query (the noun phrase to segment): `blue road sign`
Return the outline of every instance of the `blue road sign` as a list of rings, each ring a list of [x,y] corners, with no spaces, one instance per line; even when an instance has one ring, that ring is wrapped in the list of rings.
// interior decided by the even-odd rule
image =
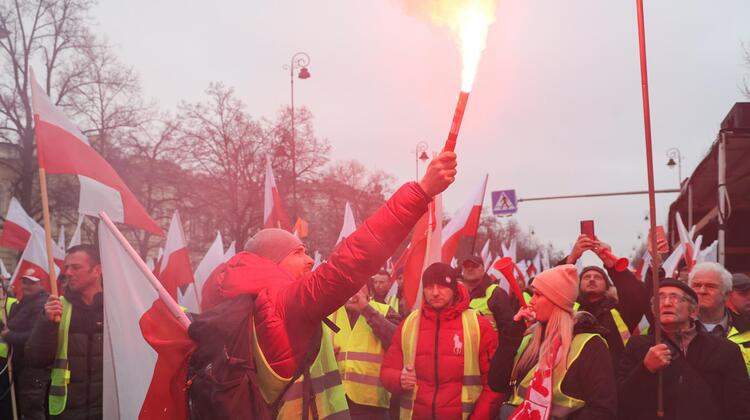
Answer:
[[[515,190],[503,190],[499,191],[492,191],[492,206],[493,214],[498,215],[510,215],[515,214],[517,210],[516,195]]]

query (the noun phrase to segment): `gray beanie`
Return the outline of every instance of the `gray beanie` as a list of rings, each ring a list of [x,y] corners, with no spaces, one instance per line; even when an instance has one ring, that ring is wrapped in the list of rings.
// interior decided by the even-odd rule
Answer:
[[[294,250],[303,245],[298,237],[285,230],[277,228],[267,228],[258,232],[245,243],[244,250],[273,261],[274,263],[278,264]]]

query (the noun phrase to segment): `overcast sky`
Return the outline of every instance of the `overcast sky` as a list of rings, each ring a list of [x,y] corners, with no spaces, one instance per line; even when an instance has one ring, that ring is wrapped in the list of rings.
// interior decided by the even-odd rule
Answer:
[[[433,151],[440,150],[447,134],[460,84],[460,59],[451,33],[405,14],[397,0],[359,1],[101,0],[93,13],[99,32],[110,40],[122,61],[138,70],[146,97],[156,99],[163,109],[174,109],[179,100],[201,100],[210,81],[221,81],[235,88],[254,117],[270,117],[289,102],[289,74],[281,68],[297,50],[309,53],[311,78],[295,82],[295,101],[314,112],[316,133],[330,142],[334,159],[356,159],[371,168],[386,170],[402,182],[415,178],[414,144],[426,140]],[[520,197],[641,190],[647,187],[635,1],[582,0],[561,2],[535,0],[507,0],[499,3],[496,22],[491,28],[458,141],[459,176],[443,199],[448,215],[460,207],[485,172],[490,174],[485,210],[492,190],[515,189]],[[708,150],[724,117],[735,102],[744,100],[740,88],[749,69],[743,63],[742,41],[750,42],[750,0],[662,0],[645,2],[656,183],[657,188],[677,188],[677,170],[666,168],[666,149],[677,146],[684,156],[683,177],[688,176]],[[578,235],[580,219],[595,219],[597,236],[613,244],[615,253],[627,256],[647,227],[648,197],[638,196],[521,203],[516,217],[522,226],[532,227],[539,239],[566,251]],[[658,223],[664,223],[667,209],[676,194],[658,196]]]

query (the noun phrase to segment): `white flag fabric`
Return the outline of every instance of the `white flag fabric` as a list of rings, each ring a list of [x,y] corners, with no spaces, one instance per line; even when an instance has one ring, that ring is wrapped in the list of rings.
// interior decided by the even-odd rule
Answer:
[[[73,246],[80,245],[81,243],[81,228],[84,221],[85,215],[81,214],[79,214],[77,225],[69,244],[68,247],[69,248]]]
[[[25,248],[33,232],[37,231],[41,231],[44,237],[44,229],[31,217],[26,212],[19,201],[14,196],[10,201],[9,207],[4,220],[2,234],[0,234],[0,246],[21,251]]]
[[[336,246],[345,238],[353,233],[356,229],[356,225],[353,213],[351,207],[350,203],[347,201],[345,205],[344,219],[340,233],[336,242]]]
[[[685,249],[685,244],[680,243],[674,250],[670,256],[662,262],[662,267],[665,272],[665,276],[668,278],[673,278],[678,265],[680,260],[683,256]]]
[[[164,248],[164,252],[161,258],[160,269],[158,276],[157,276],[168,292],[176,299],[178,289],[189,284],[193,283],[193,272],[189,257],[187,246],[187,242],[182,225],[179,213],[176,209],[171,220]]]
[[[454,257],[460,241],[461,237],[473,237],[477,234],[488,177],[487,173],[469,197],[468,201],[458,210],[447,224],[442,229],[441,235],[442,239],[442,262],[447,263]]]
[[[226,251],[224,255],[224,260],[227,261],[236,255],[236,241],[232,241]]]
[[[492,263],[490,255],[490,239],[487,239],[480,253],[480,255],[484,263],[484,267],[485,273],[489,268],[491,263]]]
[[[57,246],[62,249],[66,249],[65,231],[65,227],[64,225],[60,225],[59,229],[58,236]]]
[[[180,305],[188,309],[189,312],[196,313],[200,313],[200,298],[203,286],[212,272],[225,261],[224,258],[223,243],[221,233],[217,231],[217,236],[212,244],[197,267],[194,274],[195,282],[188,285],[184,295],[180,292]]]
[[[2,277],[4,279],[8,279],[12,276],[11,275],[7,270],[6,267],[3,262],[1,258],[0,261],[0,277]]]

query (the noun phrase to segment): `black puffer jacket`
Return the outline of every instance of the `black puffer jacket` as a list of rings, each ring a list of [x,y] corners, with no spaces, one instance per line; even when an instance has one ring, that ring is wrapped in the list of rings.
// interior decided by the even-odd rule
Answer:
[[[72,305],[73,311],[71,317],[68,341],[68,359],[71,373],[66,408],[59,416],[51,417],[57,419],[80,419],[85,420],[102,418],[103,358],[103,297],[101,293],[95,296],[91,305],[85,305],[80,298],[73,293],[66,290],[65,296]],[[26,356],[28,364],[33,367],[42,368],[52,364],[56,353],[58,324],[49,321],[42,315],[35,324],[30,337],[26,344]]]

